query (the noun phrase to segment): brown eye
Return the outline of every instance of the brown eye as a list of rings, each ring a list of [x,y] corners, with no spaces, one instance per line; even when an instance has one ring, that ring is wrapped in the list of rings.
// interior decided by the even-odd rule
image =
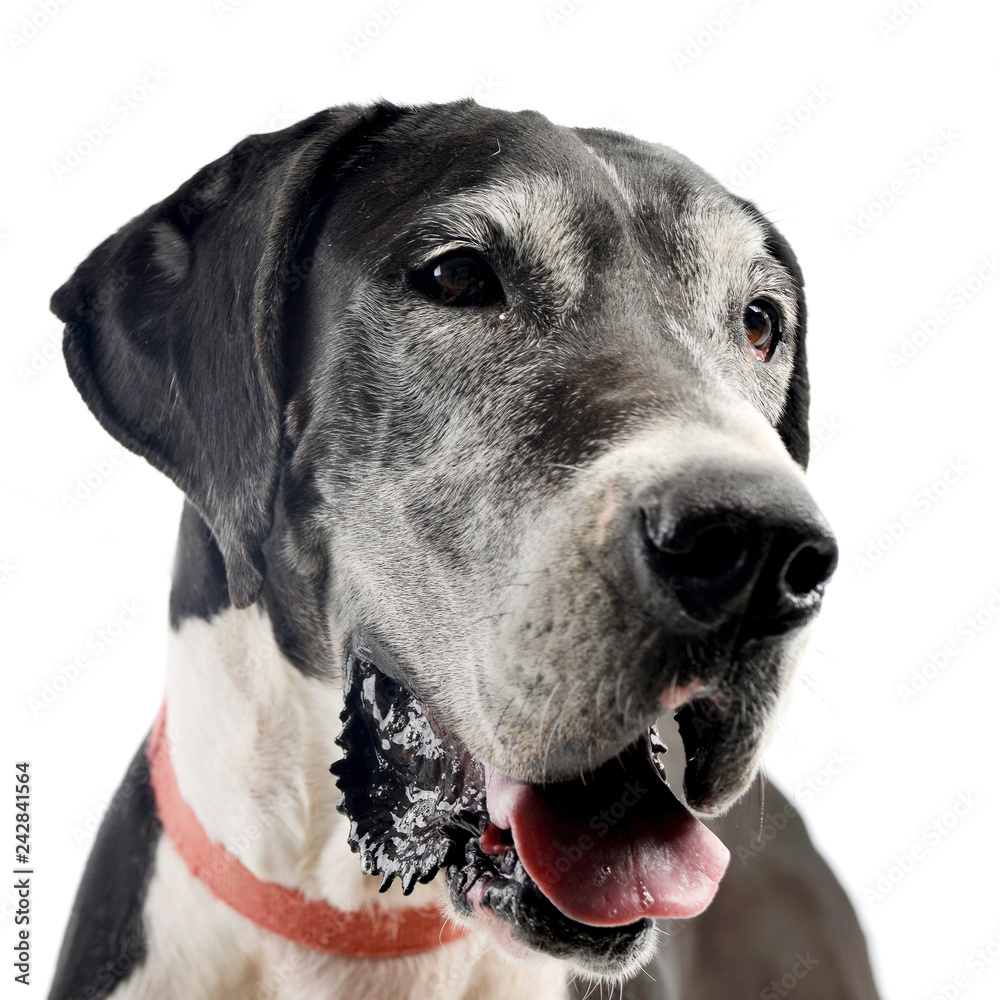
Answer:
[[[474,253],[463,251],[448,254],[434,261],[417,273],[416,277],[418,286],[432,297],[447,305],[488,306],[504,301],[503,289],[498,278],[486,261]]]
[[[772,354],[780,335],[780,323],[778,311],[772,303],[763,299],[757,299],[748,304],[742,317],[751,352],[759,361],[767,361]]]

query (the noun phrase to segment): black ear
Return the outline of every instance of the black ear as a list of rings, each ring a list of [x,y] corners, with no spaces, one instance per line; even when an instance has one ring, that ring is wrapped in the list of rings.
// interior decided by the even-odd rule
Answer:
[[[810,396],[806,356],[807,312],[804,291],[804,277],[794,253],[786,240],[752,203],[743,201],[744,208],[767,230],[767,251],[784,266],[795,282],[798,321],[797,325],[794,364],[783,413],[776,428],[790,454],[805,469],[808,464],[810,445],[808,419]]]
[[[366,111],[356,107],[332,108],[277,133],[251,136],[101,244],[52,297],[51,309],[66,323],[63,346],[69,372],[79,392],[107,431],[171,478],[184,491],[211,528],[224,559],[231,602],[245,608],[258,597],[266,571],[261,546],[271,529],[272,505],[278,481],[282,410],[286,399],[281,364],[286,298],[298,251],[314,213],[365,141],[404,113],[382,103]]]
[[[777,426],[777,430],[792,457],[803,469],[807,468],[810,453],[809,416],[810,393],[806,354],[807,309],[804,294],[802,273],[795,257],[784,238],[775,232],[771,242],[771,250],[784,264],[795,278],[797,289],[797,309],[798,321],[796,335],[797,339],[794,365],[782,416]]]

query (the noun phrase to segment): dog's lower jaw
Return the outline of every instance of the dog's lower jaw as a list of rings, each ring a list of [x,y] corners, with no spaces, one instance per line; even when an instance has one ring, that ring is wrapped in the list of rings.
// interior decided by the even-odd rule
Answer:
[[[326,767],[340,753],[334,742],[343,701],[340,682],[305,677],[278,649],[268,617],[256,606],[246,610],[225,609],[208,620],[187,617],[169,636],[167,685],[167,742],[181,793],[213,841],[226,847],[258,878],[288,886],[347,910],[373,903],[383,907],[421,906],[447,899],[443,876],[405,898],[398,889],[379,895],[377,878],[364,876],[347,842],[348,820],[335,809],[340,794]],[[206,887],[191,876],[167,839],[162,837],[144,914],[151,943],[148,960],[129,977],[122,995],[193,996],[232,996],[233,981],[250,984],[241,995],[255,996],[257,985],[280,984],[266,995],[285,1000],[316,995],[346,998],[379,996],[493,1000],[529,996],[550,1000],[566,996],[566,965],[542,956],[512,965],[489,925],[472,920],[468,936],[428,952],[388,959],[343,958],[297,946],[259,928],[214,898]],[[218,993],[203,990],[203,976],[222,951],[230,955],[231,980],[219,983]],[[178,964],[158,971],[159,956],[183,954],[192,979],[187,988],[178,983]]]

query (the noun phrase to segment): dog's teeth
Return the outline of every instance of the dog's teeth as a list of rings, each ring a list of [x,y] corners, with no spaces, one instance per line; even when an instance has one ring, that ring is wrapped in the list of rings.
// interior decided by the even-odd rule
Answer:
[[[513,874],[519,859],[515,850],[511,849],[503,852],[495,862],[501,874],[509,876]]]
[[[395,875],[393,872],[384,874],[378,890],[381,893],[385,893],[391,886]]]
[[[648,750],[650,759],[661,779],[665,783],[669,784],[667,771],[660,759],[659,754],[668,752],[668,748],[662,740],[657,730],[656,723],[648,729]]]
[[[406,875],[400,877],[402,887],[402,891],[404,896],[411,894],[417,881],[417,871],[412,869]]]

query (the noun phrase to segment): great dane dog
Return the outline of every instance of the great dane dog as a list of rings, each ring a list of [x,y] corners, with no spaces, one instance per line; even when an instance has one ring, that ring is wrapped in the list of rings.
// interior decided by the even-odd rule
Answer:
[[[497,112],[468,101],[440,106],[334,107],[277,133],[249,137],[100,245],[53,298],[72,380],[105,429],[172,479],[186,494],[170,606],[170,646],[164,706],[105,817],[72,912],[51,994],[52,998],[559,998],[620,985],[629,998],[874,998],[863,938],[847,899],[811,846],[794,807],[753,781],[837,558],[834,538],[803,482],[808,449],[803,278],[788,244],[762,215],[671,149],[601,129],[557,127],[535,112]],[[655,723],[675,718],[675,791],[669,790]]]

